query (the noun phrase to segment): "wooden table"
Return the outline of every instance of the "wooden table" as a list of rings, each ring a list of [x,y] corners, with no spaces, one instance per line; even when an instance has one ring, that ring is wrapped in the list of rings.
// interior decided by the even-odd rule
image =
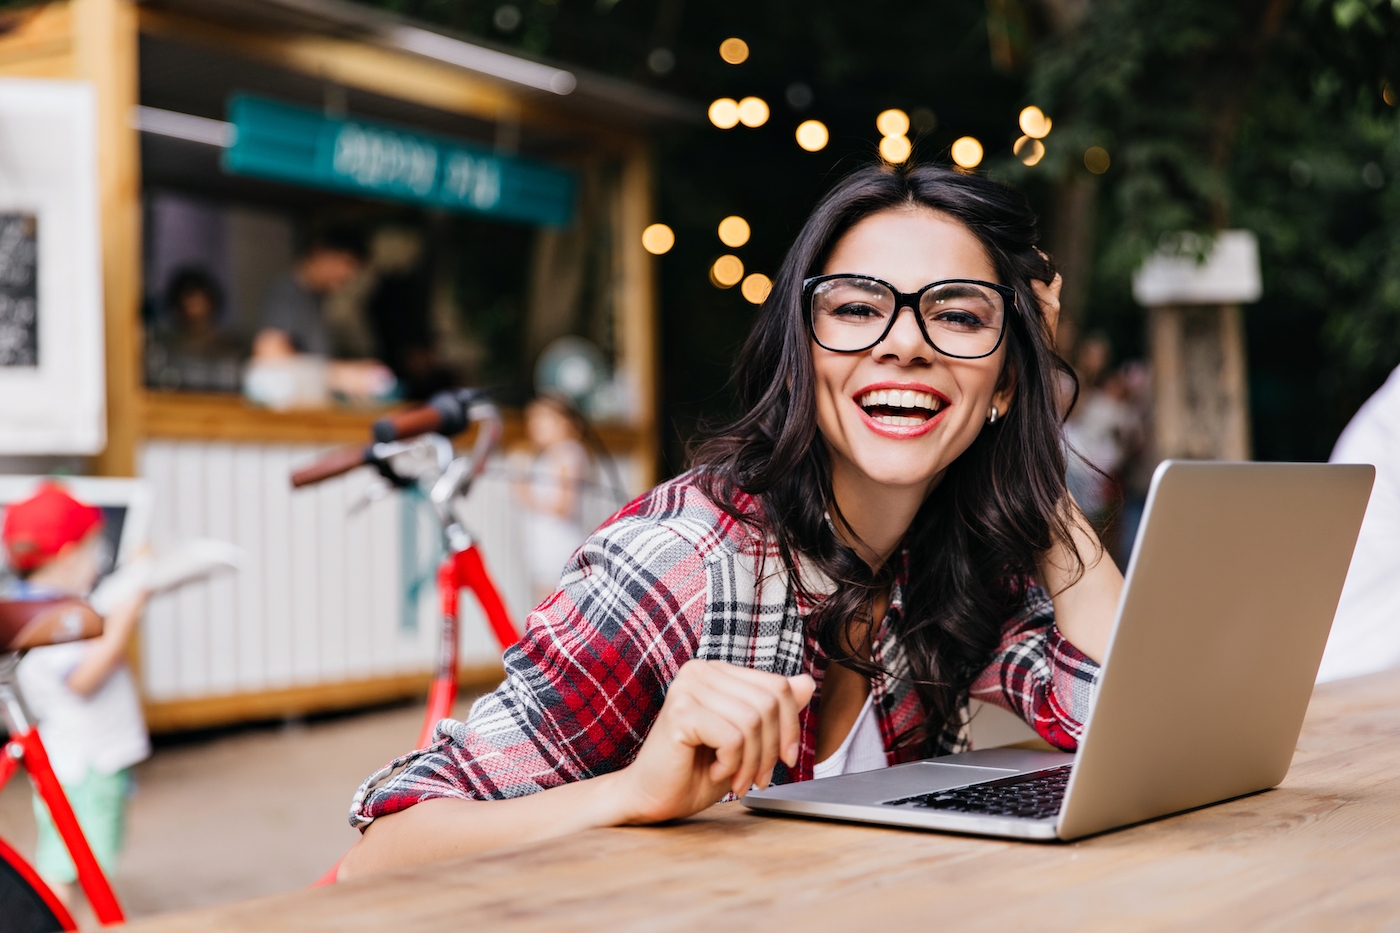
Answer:
[[[287,931],[704,930],[1027,930],[1220,929],[1224,930],[1367,929],[1400,925],[1400,675],[1386,673],[1318,688],[1290,772],[1280,789],[1071,844],[1016,843],[754,815],[737,804],[720,805],[685,823],[663,827],[608,829],[336,886],[149,920],[132,926],[132,931]]]

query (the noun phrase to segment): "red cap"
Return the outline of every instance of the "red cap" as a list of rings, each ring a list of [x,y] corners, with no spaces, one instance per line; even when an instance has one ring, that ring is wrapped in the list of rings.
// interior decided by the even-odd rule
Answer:
[[[30,498],[10,505],[6,510],[1,536],[8,552],[11,566],[18,571],[25,572],[36,569],[56,556],[65,545],[81,540],[102,523],[103,517],[99,508],[81,503],[56,483],[45,481]]]

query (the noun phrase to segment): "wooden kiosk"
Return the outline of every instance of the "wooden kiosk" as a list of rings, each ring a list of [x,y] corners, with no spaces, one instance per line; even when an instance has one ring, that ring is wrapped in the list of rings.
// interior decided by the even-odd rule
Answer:
[[[437,253],[432,319],[493,323],[496,343],[456,335],[468,362],[529,370],[531,355],[555,336],[581,333],[602,347],[623,397],[599,430],[632,493],[653,482],[657,454],[655,272],[640,235],[653,218],[647,132],[666,121],[693,121],[699,109],[638,87],[519,56],[339,0],[57,0],[0,14],[0,76],[88,80],[96,91],[106,337],[107,447],[92,463],[96,474],[147,477],[156,493],[151,539],[156,547],[199,536],[235,541],[250,555],[243,570],[154,599],[142,628],[137,666],[153,730],[182,729],[382,702],[424,691],[433,642],[432,585],[417,578],[432,559],[432,538],[398,495],[350,513],[369,477],[355,475],[294,495],[285,481],[291,467],[332,445],[364,442],[376,410],[332,408],[275,412],[249,405],[241,396],[154,388],[143,352],[144,328],[179,251],[205,249],[227,280],[231,330],[255,324],[258,295],[306,222],[327,215],[412,228],[429,250],[456,243],[458,252]],[[425,147],[478,173],[453,202],[437,189],[400,190],[376,175],[348,181],[230,171],[230,153],[251,130],[230,114],[238,100],[253,100],[325,126],[357,125],[420,154]],[[506,479],[487,479],[473,497],[473,526],[517,620],[529,609]],[[571,180],[567,208],[552,225],[508,206],[520,165]],[[467,618],[462,662],[478,682],[500,676],[489,637]],[[470,292],[474,261],[486,286]],[[518,414],[508,421],[508,440],[521,434]],[[184,228],[170,218],[215,218]]]

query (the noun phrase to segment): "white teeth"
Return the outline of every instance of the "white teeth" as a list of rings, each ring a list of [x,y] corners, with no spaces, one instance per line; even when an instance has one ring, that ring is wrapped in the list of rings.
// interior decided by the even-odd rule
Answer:
[[[899,408],[917,408],[935,412],[941,410],[942,404],[932,393],[909,390],[874,390],[861,397],[858,403],[863,407],[881,406]]]

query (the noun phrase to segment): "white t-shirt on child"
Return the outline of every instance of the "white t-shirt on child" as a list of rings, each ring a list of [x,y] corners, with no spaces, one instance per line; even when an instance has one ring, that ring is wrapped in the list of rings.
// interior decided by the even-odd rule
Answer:
[[[73,785],[85,779],[90,769],[105,775],[112,774],[149,757],[151,749],[136,687],[130,669],[122,662],[94,694],[84,698],[65,683],[82,658],[88,643],[80,641],[32,649],[22,660],[18,669],[19,686],[39,726],[39,732],[59,782]]]

